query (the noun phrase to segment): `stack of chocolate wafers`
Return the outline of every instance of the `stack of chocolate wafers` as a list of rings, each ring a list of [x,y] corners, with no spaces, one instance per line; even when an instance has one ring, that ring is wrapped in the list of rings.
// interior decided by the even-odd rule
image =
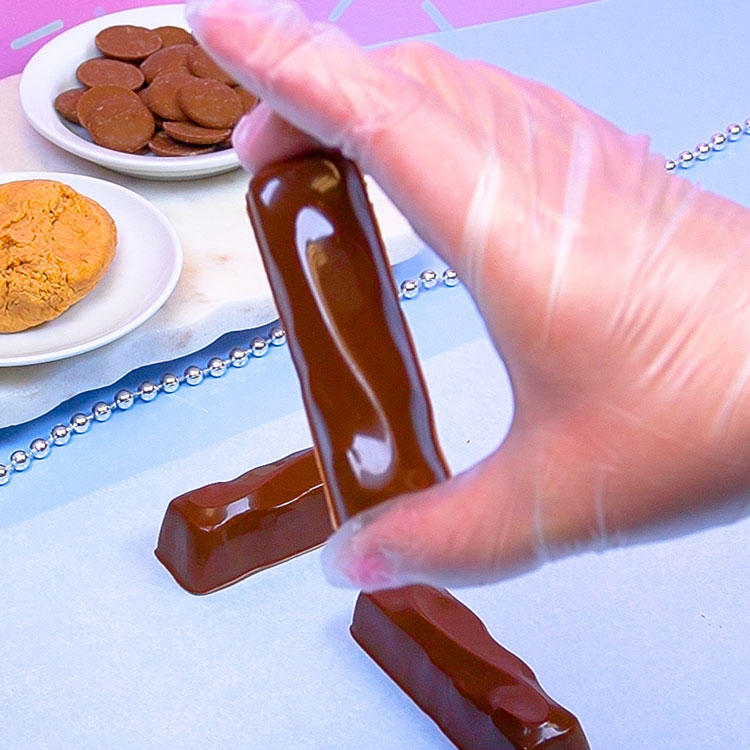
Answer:
[[[192,156],[231,146],[232,129],[242,115],[257,104],[257,98],[243,89],[209,57],[188,31],[173,25],[152,29],[129,25],[120,25],[104,29],[95,36],[95,44],[102,56],[86,60],[77,67],[76,76],[82,86],[62,91],[54,101],[55,109],[63,118],[84,128],[97,145],[123,152],[164,156]]]

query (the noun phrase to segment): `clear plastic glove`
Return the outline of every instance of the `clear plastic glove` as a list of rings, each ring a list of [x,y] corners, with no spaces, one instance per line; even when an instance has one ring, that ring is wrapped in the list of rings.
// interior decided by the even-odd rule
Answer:
[[[334,27],[308,22],[295,4],[282,0],[206,0],[188,3],[188,15],[197,35],[217,59],[265,102],[236,128],[234,144],[249,170],[308,148],[315,140],[340,149],[380,183],[423,238],[454,268],[474,296],[511,377],[515,400],[514,420],[504,445],[473,469],[431,489],[393,501],[349,521],[328,543],[324,560],[329,580],[370,590],[416,582],[456,585],[494,581],[573,552],[611,547],[734,520],[748,513],[750,484],[750,212],[664,171],[663,158],[649,153],[646,137],[633,137],[547,87],[478,62],[460,60],[429,45],[410,43],[364,52]]]

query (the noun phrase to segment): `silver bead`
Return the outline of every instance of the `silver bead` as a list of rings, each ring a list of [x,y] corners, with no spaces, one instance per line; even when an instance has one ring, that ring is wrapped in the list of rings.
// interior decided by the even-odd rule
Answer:
[[[4,465],[0,463],[0,486],[4,485],[9,481],[10,477],[10,470]]]
[[[727,141],[727,136],[722,133],[715,133],[711,139],[711,143],[713,150],[718,151],[722,150],[725,148]]]
[[[744,130],[745,134],[750,135],[750,117],[749,117],[745,119],[744,124]]]
[[[259,337],[254,337],[251,342],[251,352],[254,357],[261,357],[265,356],[268,351],[268,343],[265,338]]]
[[[695,150],[695,154],[698,159],[702,161],[708,159],[712,152],[712,148],[710,144],[705,142],[702,142],[697,145]]]
[[[248,354],[246,350],[237,346],[231,350],[229,354],[229,358],[232,366],[237,368],[246,366],[248,359]]]
[[[117,392],[115,396],[115,404],[117,408],[124,411],[132,407],[135,399],[134,395],[127,389],[122,389]]]
[[[216,357],[209,360],[207,366],[208,372],[210,376],[217,378],[223,376],[226,371],[226,362],[222,358]]]
[[[204,375],[203,371],[198,366],[192,365],[185,369],[184,373],[185,381],[188,385],[195,386],[199,384],[203,381]]]
[[[50,449],[50,444],[45,438],[35,438],[30,445],[30,452],[33,458],[38,459],[42,459],[49,455]]]
[[[727,135],[730,141],[734,142],[740,139],[743,133],[743,127],[737,123],[731,123],[727,128]]]
[[[12,469],[17,472],[23,471],[29,468],[31,461],[30,455],[25,450],[15,450],[10,456],[10,461]]]
[[[455,270],[451,268],[446,268],[442,274],[442,278],[443,282],[446,286],[451,287],[456,286],[459,282],[458,276]]]
[[[420,274],[420,282],[423,288],[428,289],[435,287],[438,282],[438,274],[434,270],[430,269],[424,269]]]
[[[665,168],[667,172],[672,172],[676,170],[677,166],[678,166],[676,161],[671,159],[667,159],[665,162]]]
[[[74,432],[78,434],[85,433],[89,429],[92,417],[82,413],[76,413],[71,417],[70,426]]]
[[[695,160],[695,156],[692,151],[684,151],[680,153],[678,158],[679,162],[679,166],[684,169],[689,168],[693,166]]]
[[[417,296],[419,289],[419,284],[416,280],[412,279],[407,279],[401,283],[400,288],[400,292],[403,297],[407,299],[411,299]]]
[[[71,430],[67,425],[59,424],[53,427],[51,431],[51,438],[54,445],[61,446],[66,444],[69,442],[71,435]]]
[[[99,422],[107,421],[111,416],[112,412],[112,408],[110,404],[101,401],[94,404],[92,408],[92,414],[94,419]]]
[[[276,326],[271,329],[269,333],[271,344],[274,346],[281,346],[285,344],[287,339],[286,332],[283,328]]]
[[[137,394],[142,401],[147,402],[151,401],[158,395],[159,389],[155,384],[150,381],[144,381],[138,388]]]
[[[175,391],[179,388],[180,382],[179,378],[175,375],[171,373],[167,373],[161,377],[161,383],[163,390],[167,393],[171,393]]]

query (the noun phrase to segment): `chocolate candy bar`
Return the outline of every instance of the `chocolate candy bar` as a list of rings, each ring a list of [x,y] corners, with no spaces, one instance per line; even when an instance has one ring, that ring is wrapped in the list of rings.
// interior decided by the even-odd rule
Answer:
[[[478,617],[446,591],[424,586],[410,586],[401,589],[360,595],[355,608],[351,630],[353,637],[383,669],[438,725],[457,747],[466,750],[589,750],[589,745],[577,718],[555,702],[544,692],[530,668],[518,658],[494,641]]]
[[[322,484],[312,449],[308,449],[250,471],[232,481],[210,484],[182,495],[171,501],[162,524],[155,554],[182,587],[193,594],[206,594],[231,584],[255,572],[288,559],[323,544],[332,531]]]
[[[317,152],[267,166],[252,179],[248,196],[248,209],[280,316],[287,331],[289,346],[299,379],[334,525],[363,510],[402,493],[425,488],[449,476],[436,438],[429,401],[413,345],[400,306],[388,263],[360,173],[354,164],[335,152]]]

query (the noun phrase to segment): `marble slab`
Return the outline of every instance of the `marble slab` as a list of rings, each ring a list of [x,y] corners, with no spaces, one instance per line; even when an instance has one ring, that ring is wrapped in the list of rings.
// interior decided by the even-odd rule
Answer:
[[[250,329],[266,324],[277,318],[261,259],[245,211],[246,173],[240,169],[217,176],[195,180],[160,182],[129,177],[77,158],[43,139],[25,122],[18,100],[18,75],[0,81],[0,172],[34,171],[38,170],[84,174],[114,182],[135,191],[153,203],[175,227],[183,248],[185,260],[182,275],[172,296],[152,318],[123,338],[97,350],[59,361],[20,367],[0,368],[0,428],[25,422],[43,414],[74,395],[114,383],[125,374],[141,366],[169,360],[197,351],[227,332]],[[404,218],[372,180],[368,187],[392,263],[414,255],[423,246]]]

